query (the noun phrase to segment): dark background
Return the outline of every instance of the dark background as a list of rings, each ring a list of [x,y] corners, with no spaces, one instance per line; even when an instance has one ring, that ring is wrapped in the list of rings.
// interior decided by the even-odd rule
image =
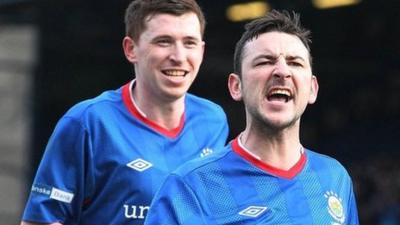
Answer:
[[[325,10],[319,10],[313,7],[310,0],[268,0],[272,8],[292,10],[300,12],[303,25],[312,31],[312,53],[314,60],[313,70],[319,79],[320,91],[316,104],[310,106],[303,117],[301,137],[305,146],[338,159],[345,165],[354,180],[362,224],[384,224],[379,222],[389,208],[399,204],[400,183],[399,162],[400,130],[400,46],[399,42],[400,30],[400,1],[394,0],[377,1],[371,0],[364,0],[358,5]],[[116,89],[133,78],[132,66],[125,60],[122,50],[121,43],[124,33],[123,14],[129,0],[100,1],[96,0],[41,0],[37,1],[17,0],[0,0],[0,20],[16,23],[28,23],[36,25],[39,31],[37,63],[34,73],[34,93],[31,97],[32,105],[33,129],[31,133],[32,147],[29,151],[31,157],[32,171],[35,171],[47,141],[57,121],[71,106],[79,101],[96,96],[106,89]],[[199,3],[205,12],[208,23],[205,36],[206,46],[205,58],[199,75],[190,92],[209,98],[220,104],[228,114],[231,130],[231,138],[236,136],[244,128],[245,120],[244,111],[241,103],[236,103],[230,98],[227,88],[227,76],[232,70],[232,58],[235,44],[243,30],[244,23],[232,23],[225,18],[225,8],[230,4],[250,1],[220,0],[200,0]],[[27,174],[29,186],[33,174]]]

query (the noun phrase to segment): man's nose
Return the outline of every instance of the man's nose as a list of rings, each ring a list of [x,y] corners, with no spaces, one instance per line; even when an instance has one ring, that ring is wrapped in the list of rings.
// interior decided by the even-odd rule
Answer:
[[[276,62],[273,72],[273,75],[277,77],[283,78],[287,78],[291,76],[291,72],[289,66],[286,61],[283,57],[279,57],[277,61]]]
[[[172,49],[172,50],[169,56],[169,59],[177,63],[182,63],[184,61],[185,55],[185,50],[184,46],[180,44],[176,44]]]

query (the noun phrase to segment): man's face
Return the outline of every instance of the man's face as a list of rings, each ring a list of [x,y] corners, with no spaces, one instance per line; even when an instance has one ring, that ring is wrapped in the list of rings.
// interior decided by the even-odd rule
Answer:
[[[307,105],[315,102],[318,90],[318,84],[315,76],[312,75],[309,59],[309,53],[299,38],[295,36],[280,32],[268,32],[261,35],[247,43],[244,48],[242,64],[242,76],[241,80],[236,76],[231,76],[230,87],[237,90],[236,100],[243,99],[245,105],[248,122],[272,128],[280,130],[292,126],[298,122]]]
[[[180,16],[176,16],[168,14],[157,14],[148,18],[146,22],[146,28],[139,38],[138,42],[133,41],[132,56],[127,59],[135,65],[135,69],[137,84],[143,93],[149,97],[160,100],[171,101],[181,98],[187,91],[197,75],[201,63],[203,58],[204,48],[204,43],[202,40],[200,29],[200,23],[195,13],[187,13]]]

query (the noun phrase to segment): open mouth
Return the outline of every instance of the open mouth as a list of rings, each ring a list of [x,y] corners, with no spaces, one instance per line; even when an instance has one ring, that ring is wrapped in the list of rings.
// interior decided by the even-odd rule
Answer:
[[[288,89],[280,89],[276,88],[274,89],[273,89],[268,93],[267,98],[270,101],[276,101],[285,102],[285,103],[293,99],[293,96],[290,90]]]
[[[162,70],[162,73],[168,76],[177,77],[182,77],[187,76],[185,75],[189,72],[182,70]]]

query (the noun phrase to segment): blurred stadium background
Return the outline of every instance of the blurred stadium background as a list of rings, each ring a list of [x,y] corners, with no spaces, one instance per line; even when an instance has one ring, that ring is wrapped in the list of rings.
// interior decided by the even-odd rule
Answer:
[[[400,45],[398,39],[400,35],[400,0],[371,0],[197,0],[205,12],[208,22],[205,39],[206,43],[206,53],[199,77],[190,91],[221,104],[230,118],[231,137],[235,137],[244,127],[244,112],[241,104],[233,102],[229,96],[226,83],[227,75],[232,71],[232,57],[235,43],[239,38],[245,22],[252,17],[256,17],[272,9],[287,9],[301,13],[303,25],[312,30],[313,41],[312,50],[314,61],[314,73],[319,77],[320,93],[317,103],[310,107],[303,118],[302,139],[305,146],[338,159],[347,167],[355,182],[361,225],[385,225],[400,224],[400,156]],[[124,35],[123,13],[130,0],[103,1],[99,0],[0,0],[0,207],[0,224],[18,224],[33,176],[47,141],[58,119],[71,106],[81,100],[95,96],[104,90],[117,88],[132,78],[132,69],[123,56],[121,41]]]

